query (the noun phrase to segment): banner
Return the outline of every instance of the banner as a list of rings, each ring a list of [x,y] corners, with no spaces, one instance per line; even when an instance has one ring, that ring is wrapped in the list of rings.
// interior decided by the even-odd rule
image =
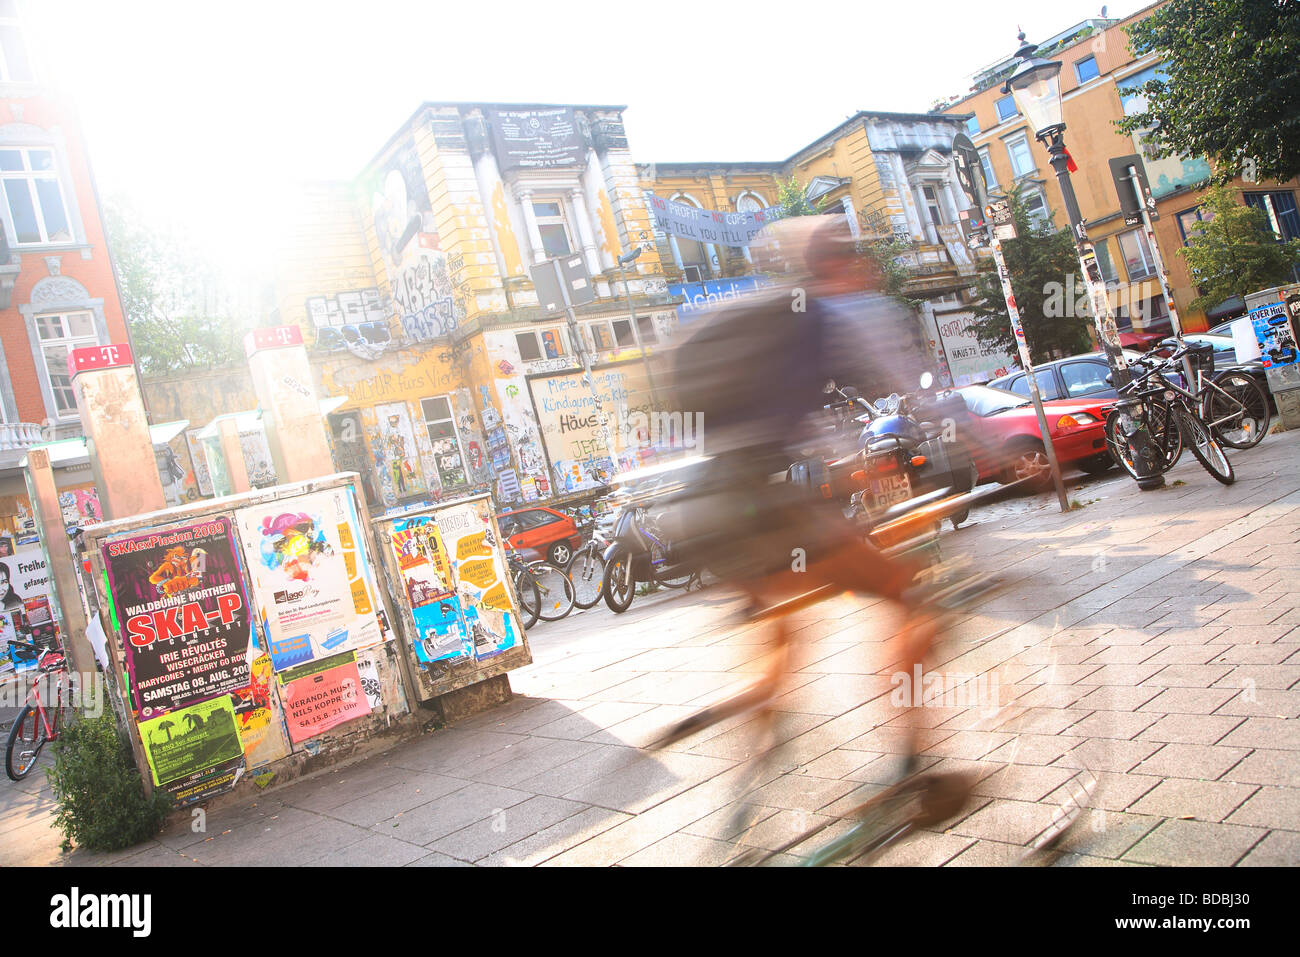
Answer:
[[[223,696],[139,723],[139,730],[155,785],[165,785],[193,775],[201,775],[226,762],[242,761],[243,752],[230,697]]]
[[[392,547],[398,563],[400,576],[410,604],[416,632],[415,649],[417,659],[425,668],[434,661],[473,656],[473,649],[468,640],[451,574],[451,564],[433,516],[423,515],[392,521],[390,533]]]
[[[585,144],[576,124],[574,110],[566,108],[515,110],[489,110],[487,116],[499,168],[502,173],[515,169],[544,169],[563,166],[576,166],[581,162]]]
[[[110,593],[119,619],[133,702],[142,720],[248,686],[249,679],[248,655],[252,625],[230,518],[218,516],[191,524],[106,540],[102,546]]]
[[[364,690],[353,651],[306,664],[279,675],[288,730],[292,743],[297,744],[346,722],[370,713],[370,702]]]
[[[721,212],[699,208],[690,204],[665,200],[645,190],[646,205],[657,221],[658,227],[669,234],[706,243],[713,243],[736,247],[748,246],[763,228],[781,217],[781,207],[770,207],[754,212]]]
[[[514,647],[518,640],[517,614],[513,606],[507,582],[507,569],[493,530],[493,516],[489,498],[443,507],[434,514],[440,536],[450,561],[464,627],[476,658],[482,660]]]
[[[382,640],[373,571],[366,553],[351,488],[338,488],[241,509],[236,515],[253,578],[255,602],[269,640],[272,661],[276,672],[341,652],[367,647]]]

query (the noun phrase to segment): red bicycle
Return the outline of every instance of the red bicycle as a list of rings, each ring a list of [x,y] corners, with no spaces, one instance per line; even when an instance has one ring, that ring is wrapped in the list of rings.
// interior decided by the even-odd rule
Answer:
[[[45,649],[28,642],[10,639],[8,643],[14,649],[38,656],[37,672],[23,707],[11,728],[6,749],[5,770],[11,780],[20,781],[30,773],[46,743],[58,738],[62,725],[65,688],[71,704],[71,680],[65,656],[54,649]],[[41,698],[42,679],[57,674],[54,707],[48,710]]]

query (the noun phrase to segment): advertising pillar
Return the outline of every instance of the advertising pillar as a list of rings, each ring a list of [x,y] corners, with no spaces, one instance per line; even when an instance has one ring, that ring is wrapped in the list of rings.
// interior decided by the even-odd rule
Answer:
[[[68,365],[104,519],[120,518],[166,508],[167,504],[155,460],[155,453],[129,345],[118,344],[73,349],[69,356]]]
[[[278,480],[282,483],[305,481],[332,474],[335,470],[309,362],[299,326],[293,325],[252,331],[245,338],[245,347],[254,386],[261,410],[268,444]]]

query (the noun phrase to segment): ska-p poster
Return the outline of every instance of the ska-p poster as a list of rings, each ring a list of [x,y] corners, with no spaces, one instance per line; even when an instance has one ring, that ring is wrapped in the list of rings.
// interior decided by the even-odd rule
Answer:
[[[133,702],[141,721],[249,686],[250,678],[248,656],[252,623],[230,518],[214,517],[188,524],[104,541],[102,548],[110,593],[120,628]]]
[[[414,651],[421,666],[427,668],[432,662],[473,657],[473,649],[469,642],[452,576],[450,558],[443,544],[437,524],[430,515],[393,519],[390,527],[389,536],[401,579],[411,610],[415,630]]]
[[[450,563],[459,606],[468,638],[477,660],[491,657],[515,646],[519,640],[518,620],[507,582],[507,571],[500,544],[496,538],[490,499],[481,499],[446,506],[435,511],[434,517],[444,549]]]
[[[377,613],[380,609],[373,570],[367,557],[352,489],[340,488],[290,498],[238,510],[236,517],[254,583],[254,599],[269,642],[270,655],[276,672],[351,650],[366,648],[383,640]]]

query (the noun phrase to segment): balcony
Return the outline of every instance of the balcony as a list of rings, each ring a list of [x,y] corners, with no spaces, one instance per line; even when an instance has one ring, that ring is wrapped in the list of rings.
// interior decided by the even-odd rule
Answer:
[[[50,441],[38,423],[0,423],[0,469],[15,468],[30,447]]]

